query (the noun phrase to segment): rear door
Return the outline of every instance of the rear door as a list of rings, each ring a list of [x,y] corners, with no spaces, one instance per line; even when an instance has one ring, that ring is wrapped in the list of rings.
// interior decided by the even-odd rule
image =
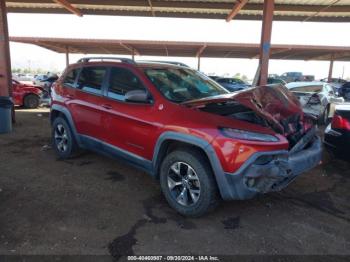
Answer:
[[[107,106],[103,109],[105,116],[104,123],[104,127],[107,131],[107,139],[108,143],[118,148],[150,160],[152,157],[153,149],[157,135],[158,126],[156,120],[155,107],[152,102],[146,103],[141,103],[129,102],[125,100],[125,95],[128,91],[140,89],[147,90],[144,83],[140,80],[141,78],[138,72],[132,69],[122,67],[114,66],[110,68],[110,77],[107,85],[106,98],[106,102]]]
[[[73,88],[68,88],[68,93],[67,95],[69,100],[66,102],[76,125],[77,132],[86,137],[92,139],[96,139],[104,141],[106,140],[105,131],[103,128],[102,119],[104,101],[103,94],[103,87],[105,83],[107,75],[107,67],[101,66],[85,66],[80,70],[78,78]]]

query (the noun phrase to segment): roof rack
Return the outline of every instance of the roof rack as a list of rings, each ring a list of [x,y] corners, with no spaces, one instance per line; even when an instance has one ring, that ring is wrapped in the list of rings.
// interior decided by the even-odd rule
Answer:
[[[189,66],[181,62],[173,61],[167,61],[151,60],[138,60],[135,62],[146,62],[155,63],[170,64],[178,66],[189,67]]]
[[[91,60],[102,60],[100,61],[109,60],[117,60],[123,63],[134,64],[136,64],[134,60],[128,58],[112,57],[85,57],[78,60],[77,63],[86,63],[90,61]]]

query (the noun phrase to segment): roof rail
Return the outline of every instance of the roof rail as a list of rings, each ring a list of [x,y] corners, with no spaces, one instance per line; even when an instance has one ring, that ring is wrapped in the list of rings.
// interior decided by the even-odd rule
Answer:
[[[151,60],[138,60],[135,62],[146,62],[155,63],[170,64],[178,66],[189,67],[189,66],[181,62],[173,61],[167,61]]]
[[[136,64],[134,60],[128,58],[112,57],[85,57],[78,60],[77,63],[86,63],[90,61],[91,60],[102,60],[100,61],[107,60],[118,60],[123,63],[134,64]]]

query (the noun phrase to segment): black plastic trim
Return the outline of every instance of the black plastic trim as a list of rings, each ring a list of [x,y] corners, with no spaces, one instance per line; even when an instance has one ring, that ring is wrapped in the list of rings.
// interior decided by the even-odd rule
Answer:
[[[66,107],[56,104],[51,105],[50,116],[51,123],[53,123],[52,115],[52,111],[57,111],[65,115],[66,119],[67,119],[68,123],[72,129],[72,132],[77,142],[80,147],[84,148],[83,144],[81,142],[76,129],[73,119],[70,112],[69,111]]]
[[[153,173],[153,168],[152,161],[146,159],[137,155],[115,146],[109,144],[105,142],[95,138],[85,135],[78,135],[83,144],[86,149],[108,156],[124,160],[126,163],[141,169],[149,174],[153,176],[154,172]]]

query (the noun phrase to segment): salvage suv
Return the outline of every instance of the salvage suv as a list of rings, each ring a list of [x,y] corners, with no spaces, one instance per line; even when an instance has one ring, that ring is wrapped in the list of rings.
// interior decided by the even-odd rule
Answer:
[[[53,146],[59,158],[70,158],[79,148],[92,150],[106,155],[118,157],[145,171],[155,178],[160,180],[161,189],[170,206],[185,216],[199,216],[214,208],[220,199],[229,200],[251,198],[260,193],[280,190],[285,187],[300,174],[314,167],[320,162],[322,152],[320,139],[316,134],[315,120],[303,113],[298,99],[282,86],[262,86],[231,93],[206,76],[190,68],[163,63],[137,62],[122,58],[84,58],[68,67],[52,88],[52,98],[51,115]]]

